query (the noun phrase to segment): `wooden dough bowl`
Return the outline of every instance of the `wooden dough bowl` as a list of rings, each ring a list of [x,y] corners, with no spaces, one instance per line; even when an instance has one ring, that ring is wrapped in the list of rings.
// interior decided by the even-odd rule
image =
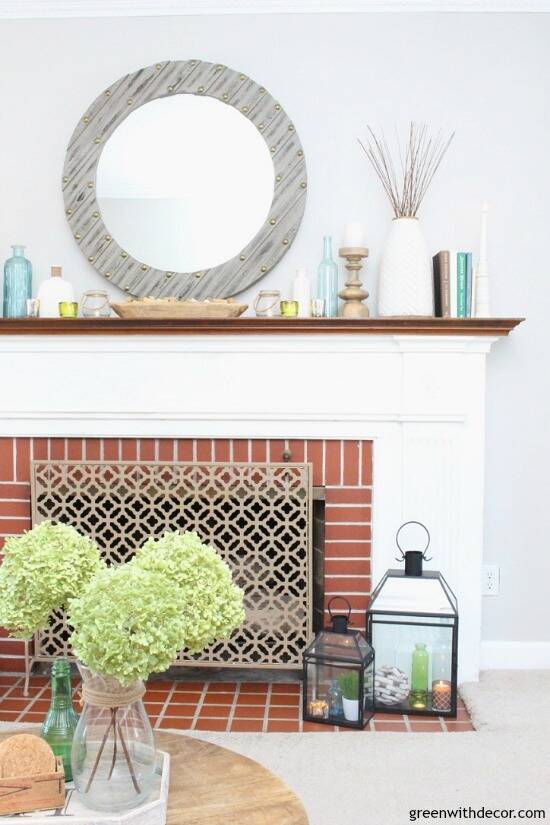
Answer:
[[[165,319],[187,319],[210,318],[215,319],[236,318],[243,314],[248,308],[248,304],[240,304],[231,300],[191,301],[159,300],[149,300],[145,299],[111,304],[112,308],[118,316],[124,319],[138,320]]]

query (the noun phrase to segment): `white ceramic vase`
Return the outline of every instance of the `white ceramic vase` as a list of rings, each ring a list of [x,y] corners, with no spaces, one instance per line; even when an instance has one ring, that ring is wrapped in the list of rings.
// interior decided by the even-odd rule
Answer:
[[[347,721],[353,722],[357,722],[359,718],[359,699],[348,699],[344,697],[342,699],[343,704],[344,716]]]
[[[432,263],[418,218],[398,218],[393,220],[382,254],[380,268],[378,292],[378,310],[380,316],[433,316],[434,311],[433,296],[433,276]]]

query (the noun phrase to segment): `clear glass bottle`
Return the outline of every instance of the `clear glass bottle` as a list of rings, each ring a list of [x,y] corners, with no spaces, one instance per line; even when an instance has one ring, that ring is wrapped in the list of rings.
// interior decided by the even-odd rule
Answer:
[[[78,722],[78,716],[73,706],[70,676],[70,666],[67,658],[59,658],[53,664],[51,671],[51,704],[42,727],[42,736],[50,745],[55,755],[62,758],[67,782],[72,780],[71,763],[71,751],[74,733]]]
[[[317,281],[317,298],[325,300],[325,311],[326,317],[338,317],[338,267],[332,256],[332,240],[331,236],[324,236],[323,240],[324,250],[323,258],[318,268]]]
[[[344,711],[343,710],[342,691],[341,691],[338,679],[331,679],[331,685],[327,693],[328,709],[329,717],[336,717],[343,716]]]
[[[412,658],[411,681],[411,688],[409,698],[411,708],[418,709],[423,709],[427,707],[428,697],[429,663],[429,654],[424,643],[416,643]]]
[[[74,735],[72,753],[72,772],[76,790],[83,804],[93,809],[111,812],[117,812],[131,809],[141,804],[149,796],[154,782],[156,757],[153,732],[141,698],[143,685],[137,682],[129,686],[123,686],[115,679],[94,674],[79,662],[78,666],[83,678],[83,695],[84,707]]]
[[[3,317],[8,318],[26,317],[26,303],[28,299],[32,298],[32,266],[30,261],[26,259],[24,254],[25,246],[15,244],[12,248],[13,255],[6,260],[4,267],[3,302]]]

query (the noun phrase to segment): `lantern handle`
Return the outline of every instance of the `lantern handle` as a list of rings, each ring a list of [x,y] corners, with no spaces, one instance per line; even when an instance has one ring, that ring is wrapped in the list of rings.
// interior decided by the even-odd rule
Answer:
[[[396,557],[396,561],[401,562],[405,559],[405,554],[399,543],[399,536],[402,529],[408,525],[415,524],[423,528],[427,535],[427,543],[422,553],[422,558],[426,561],[431,561],[433,557],[427,557],[426,553],[430,544],[431,536],[427,527],[421,522],[414,520],[410,520],[401,525],[396,534],[395,540],[398,548],[401,554],[401,558]]]
[[[334,601],[339,599],[345,602],[347,606],[348,610],[347,618],[349,619],[351,615],[351,605],[349,601],[345,597],[337,595],[332,597],[329,601],[327,605],[327,609],[329,613],[329,616],[332,621],[333,617],[333,613],[331,607]]]

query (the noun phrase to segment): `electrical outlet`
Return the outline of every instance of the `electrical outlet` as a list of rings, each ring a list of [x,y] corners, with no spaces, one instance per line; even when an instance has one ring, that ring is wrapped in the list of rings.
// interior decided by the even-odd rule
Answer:
[[[500,568],[498,565],[484,564],[482,571],[482,596],[495,596],[499,594],[500,584]]]

